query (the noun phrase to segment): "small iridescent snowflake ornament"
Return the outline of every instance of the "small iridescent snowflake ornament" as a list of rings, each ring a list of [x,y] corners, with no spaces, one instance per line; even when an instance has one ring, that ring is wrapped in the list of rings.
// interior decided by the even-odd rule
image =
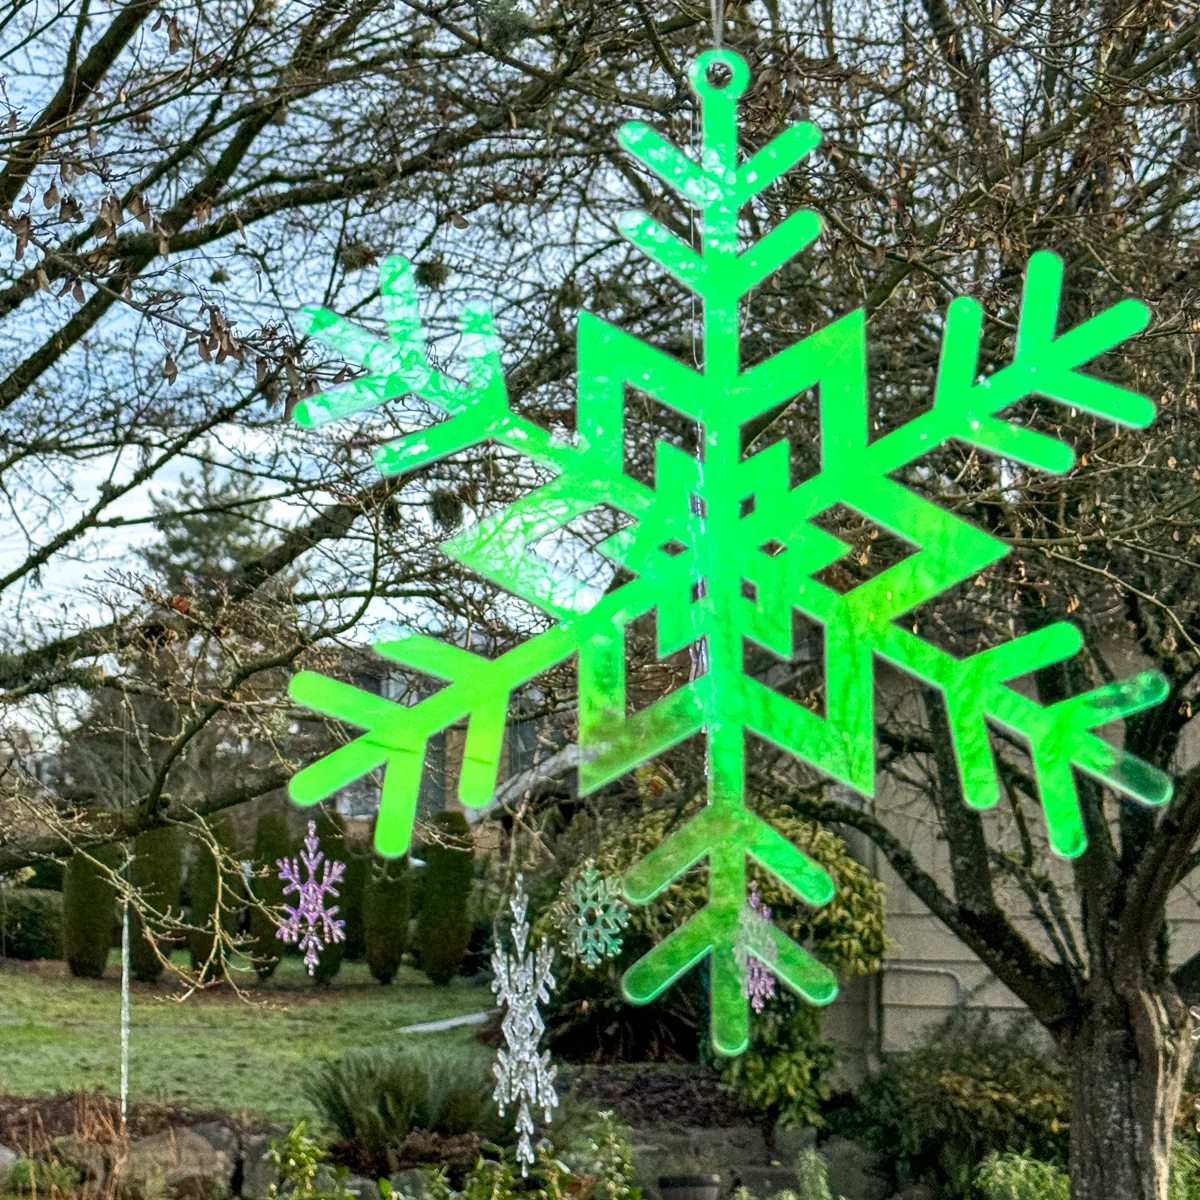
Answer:
[[[773,953],[773,942],[766,930],[771,921],[771,908],[762,901],[757,891],[757,885],[752,882],[748,904],[741,923],[744,935],[744,942],[739,959],[744,956],[745,978],[744,992],[756,1014],[761,1013],[767,1000],[776,997],[775,976],[763,961]]]
[[[605,877],[601,876],[593,861],[589,859],[570,891],[569,937],[566,948],[567,955],[582,962],[586,967],[595,968],[602,960],[614,957],[622,946],[622,932],[629,923],[629,909]]]
[[[310,821],[300,860],[284,858],[278,859],[279,877],[286,885],[284,895],[296,894],[299,902],[294,906],[284,903],[285,918],[275,936],[289,943],[297,943],[304,952],[304,961],[310,975],[314,974],[321,950],[331,943],[344,941],[344,921],[336,918],[339,908],[336,904],[325,908],[327,896],[338,897],[337,885],[342,879],[346,864],[335,860],[325,861],[324,853],[320,851],[315,822]],[[308,877],[302,878],[301,863]]]
[[[549,1050],[539,1052],[539,1041],[545,1027],[538,1003],[548,1003],[555,981],[551,972],[554,951],[545,938],[535,952],[526,950],[530,929],[526,916],[528,897],[524,891],[522,875],[518,874],[510,907],[515,920],[512,932],[515,954],[505,954],[498,946],[491,957],[494,976],[491,986],[497,997],[497,1004],[508,1006],[501,1027],[507,1046],[499,1048],[493,1070],[497,1083],[493,1094],[502,1116],[509,1104],[519,1104],[515,1125],[518,1136],[517,1156],[524,1177],[536,1159],[531,1139],[536,1132],[530,1108],[542,1108],[547,1123],[559,1101],[553,1082],[558,1069],[551,1065]]]

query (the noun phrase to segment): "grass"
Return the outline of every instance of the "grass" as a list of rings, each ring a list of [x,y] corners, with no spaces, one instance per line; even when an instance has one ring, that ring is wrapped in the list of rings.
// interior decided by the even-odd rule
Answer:
[[[449,1060],[467,1056],[487,1058],[492,1052],[474,1040],[471,1026],[437,1033],[396,1035],[399,1027],[486,1010],[495,1002],[488,989],[460,978],[447,988],[434,988],[421,973],[404,967],[390,987],[378,986],[362,963],[344,963],[332,989],[311,986],[298,959],[285,958],[272,981],[248,991],[249,1003],[224,989],[196,993],[184,1000],[166,987],[134,984],[131,1002],[130,1095],[132,1100],[181,1102],[197,1108],[251,1112],[283,1122],[314,1115],[300,1088],[307,1069],[319,1058],[336,1056],[353,1047],[403,1044]],[[119,1083],[119,972],[111,962],[104,980],[72,979],[62,963],[9,964],[0,969],[0,1087],[12,1094],[35,1095],[102,1086],[115,1096]]]

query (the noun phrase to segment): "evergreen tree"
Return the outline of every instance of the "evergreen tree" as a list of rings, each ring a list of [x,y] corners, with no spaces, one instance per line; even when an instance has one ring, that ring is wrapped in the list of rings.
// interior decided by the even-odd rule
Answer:
[[[407,945],[409,924],[412,912],[412,876],[406,856],[399,859],[377,860],[371,865],[366,883],[363,905],[363,921],[366,957],[372,976],[383,985],[390,984],[400,964]]]
[[[417,927],[417,941],[421,968],[436,985],[446,985],[459,970],[467,950],[471,932],[470,897],[474,874],[474,852],[467,821],[460,812],[443,812],[434,819],[440,839],[429,844],[424,851],[426,867],[422,901]]]
[[[272,808],[261,812],[257,823],[253,859],[256,875],[252,882],[254,897],[265,907],[276,908],[283,903],[284,883],[279,879],[278,861],[295,853],[286,815]],[[250,909],[250,949],[260,981],[268,978],[276,971],[285,944],[277,937],[278,926],[275,920],[259,906]]]
[[[71,858],[64,873],[63,902],[63,932],[64,954],[73,975],[84,978],[99,978],[103,975],[112,945],[115,914],[115,889],[100,864],[113,868],[120,860],[120,849],[114,845],[90,850],[91,857],[78,852]]]
[[[207,842],[197,836],[194,841],[195,853],[188,870],[187,879],[191,902],[190,922],[195,928],[188,932],[188,943],[193,971],[204,969],[206,979],[221,973],[218,960],[208,963],[213,954],[215,937],[213,930],[215,915],[220,904],[220,927],[228,934],[236,933],[240,912],[239,899],[243,892],[244,886],[241,876],[227,869],[222,871]],[[208,822],[210,833],[227,856],[233,856],[235,844],[233,830],[222,814]]]
[[[141,550],[141,557],[171,593],[189,596],[215,596],[239,564],[252,560],[265,549],[263,512],[264,506],[253,484],[232,474],[222,480],[212,462],[204,460],[198,479],[183,475],[178,486],[164,498],[155,497],[153,502],[159,539]]]
[[[326,862],[337,860],[344,862],[348,859],[344,823],[340,814],[320,806],[315,819],[320,849],[324,853]],[[319,961],[313,972],[313,980],[320,985],[329,984],[339,972],[345,950],[345,942],[327,943],[320,953]],[[345,913],[343,906],[344,886],[338,885],[339,896],[337,902],[339,919],[344,919]]]
[[[130,867],[130,881],[147,905],[158,913],[164,913],[168,907],[178,906],[182,883],[182,831],[176,826],[164,826],[140,833],[134,843],[134,857]],[[130,943],[131,969],[134,977],[144,982],[155,982],[162,973],[163,965],[151,939],[153,933],[147,929],[140,914],[135,908],[130,914]]]

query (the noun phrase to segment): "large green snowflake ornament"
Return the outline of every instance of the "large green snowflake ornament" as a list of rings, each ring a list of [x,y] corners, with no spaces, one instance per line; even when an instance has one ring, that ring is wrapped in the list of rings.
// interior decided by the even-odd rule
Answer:
[[[426,741],[464,717],[468,727],[458,797],[468,806],[484,806],[493,795],[510,692],[572,654],[578,659],[580,791],[591,791],[701,730],[707,738],[708,806],[626,874],[623,887],[630,902],[645,903],[703,858],[709,862],[709,903],[625,973],[628,999],[647,1003],[708,955],[714,1046],[736,1055],[747,1043],[748,1014],[741,943],[748,857],[814,906],[829,900],[834,886],[826,873],[746,807],[744,785],[746,734],[764,738],[868,797],[875,788],[873,667],[880,658],[938,688],[945,698],[965,801],[984,810],[999,800],[988,722],[1025,740],[1032,756],[1051,846],[1062,856],[1079,855],[1086,843],[1072,772],[1077,768],[1137,802],[1161,805],[1172,790],[1167,776],[1096,735],[1092,730],[1162,700],[1165,681],[1149,672],[1043,707],[1008,681],[1073,655],[1081,646],[1078,630],[1063,622],[960,660],[911,632],[903,616],[1006,555],[1006,545],[895,482],[891,474],[951,439],[1056,474],[1071,468],[1071,447],[998,414],[1033,393],[1126,426],[1143,427],[1155,414],[1148,399],[1081,373],[1083,365],[1146,326],[1147,310],[1129,299],[1056,336],[1062,266],[1052,253],[1037,252],[1029,263],[1013,362],[983,379],[976,373],[983,312],[967,297],[949,305],[933,408],[891,433],[869,440],[864,313],[856,310],[751,369],[739,363],[739,300],[816,237],[821,223],[812,211],[796,211],[756,244],[738,253],[738,210],[819,143],[814,127],[798,123],[739,166],[736,105],[750,74],[739,56],[722,49],[699,56],[690,76],[703,108],[703,150],[697,163],[641,123],[622,128],[621,144],[701,214],[703,243],[693,250],[643,211],[622,220],[623,235],[702,299],[704,367],[699,372],[586,312],[579,316],[577,437],[562,441],[510,410],[489,312],[466,313],[470,377],[462,386],[428,366],[410,266],[398,257],[382,265],[382,291],[390,338],[380,342],[326,310],[306,310],[307,330],[369,374],[297,406],[298,422],[317,426],[414,392],[449,418],[381,448],[376,461],[385,474],[408,471],[483,441],[499,442],[551,469],[553,481],[446,542],[445,552],[554,617],[552,627],[492,661],[419,634],[375,646],[381,656],[450,681],[435,695],[410,708],[308,671],[293,678],[295,699],[366,732],[294,776],[290,793],[301,804],[313,804],[366,772],[386,767],[376,845],[384,854],[401,854],[409,843]],[[600,504],[624,511],[634,523],[600,547],[633,578],[601,598],[529,547]],[[793,607],[825,627],[826,715],[819,716],[747,675],[742,666],[748,639],[790,658]],[[664,656],[703,639],[707,671],[642,711],[626,714],[624,632],[628,622],[657,608],[658,652]],[[840,502],[920,549],[843,596],[813,577],[851,549],[812,520]],[[624,388],[630,384],[703,426],[700,460],[659,441],[653,489],[623,473]],[[821,472],[790,488],[787,444],[780,442],[743,460],[739,435],[744,424],[816,384],[820,387]],[[755,952],[778,978],[814,1004],[828,1003],[837,991],[832,973],[772,925]]]

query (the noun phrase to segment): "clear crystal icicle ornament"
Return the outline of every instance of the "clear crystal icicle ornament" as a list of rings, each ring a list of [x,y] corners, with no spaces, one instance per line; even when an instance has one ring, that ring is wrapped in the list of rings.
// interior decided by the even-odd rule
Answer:
[[[493,1094],[502,1116],[509,1105],[519,1105],[514,1127],[518,1135],[517,1157],[524,1177],[535,1160],[532,1141],[535,1129],[531,1108],[543,1108],[545,1121],[549,1122],[559,1099],[553,1085],[558,1069],[551,1065],[549,1050],[539,1052],[538,1044],[545,1027],[538,1003],[547,1003],[555,983],[552,973],[553,949],[545,938],[535,952],[526,950],[530,929],[526,916],[528,898],[523,887],[523,876],[519,873],[510,906],[515,922],[512,929],[513,954],[505,954],[498,946],[492,955],[493,980],[491,985],[499,1005],[508,1006],[501,1025],[506,1045],[499,1049],[493,1070],[497,1083]]]

